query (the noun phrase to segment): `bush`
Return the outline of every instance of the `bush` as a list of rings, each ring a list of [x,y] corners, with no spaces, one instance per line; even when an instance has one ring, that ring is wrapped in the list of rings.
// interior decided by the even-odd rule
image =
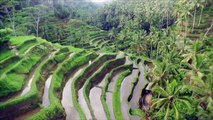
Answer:
[[[0,49],[1,49],[5,47],[4,44],[9,42],[11,36],[12,30],[10,28],[6,28],[4,29],[0,29],[0,45],[1,43]]]

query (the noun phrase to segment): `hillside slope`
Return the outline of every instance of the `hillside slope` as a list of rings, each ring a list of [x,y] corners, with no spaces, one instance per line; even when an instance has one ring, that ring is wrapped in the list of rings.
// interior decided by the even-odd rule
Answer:
[[[18,120],[29,119],[34,120],[59,119],[71,118],[80,119],[107,119],[117,119],[125,116],[139,118],[144,116],[137,116],[143,114],[132,114],[128,111],[140,110],[139,101],[142,97],[142,91],[147,83],[143,75],[145,71],[143,67],[143,62],[139,59],[133,59],[121,52],[116,54],[110,53],[97,53],[68,46],[62,46],[57,44],[53,44],[42,39],[31,36],[22,36],[18,37],[13,37],[10,41],[10,49],[6,49],[0,54],[1,58],[0,65],[1,65],[0,74],[0,119],[14,119]],[[134,92],[135,88],[138,93],[136,97]],[[131,107],[130,101],[136,103]],[[127,105],[124,109],[123,104]],[[128,89],[124,87],[128,85]]]

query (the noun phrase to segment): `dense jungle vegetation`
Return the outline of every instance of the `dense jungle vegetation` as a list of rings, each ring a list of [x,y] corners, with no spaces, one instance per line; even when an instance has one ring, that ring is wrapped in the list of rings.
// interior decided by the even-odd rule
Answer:
[[[12,119],[21,120],[28,119],[32,120],[63,119],[89,119],[126,120],[130,119],[135,120],[213,120],[213,0],[99,0],[0,0],[0,119]]]

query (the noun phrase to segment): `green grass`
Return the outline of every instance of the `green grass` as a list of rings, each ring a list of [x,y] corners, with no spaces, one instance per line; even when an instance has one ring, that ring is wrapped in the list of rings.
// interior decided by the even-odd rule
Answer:
[[[13,56],[5,60],[0,62],[0,75],[8,71],[12,68],[20,61],[22,57],[18,56]]]
[[[22,54],[26,51],[31,47],[35,45],[36,45],[37,40],[35,39],[31,39],[33,40],[29,40],[22,43],[21,45],[17,46],[17,51],[18,49],[19,54]]]
[[[132,110],[131,108],[130,113],[132,116],[139,116],[141,120],[146,120],[145,115],[141,109],[136,109]]]
[[[61,53],[63,53],[70,52],[69,48],[65,47],[63,48],[62,48],[55,54],[57,55]]]
[[[37,38],[34,36],[16,36],[18,37],[13,37],[10,39],[11,45],[15,45],[16,46],[20,45],[26,41],[31,40]]]
[[[12,56],[13,55],[12,51],[7,49],[8,50],[1,50],[0,53],[0,61],[4,60]]]
[[[63,61],[65,57],[69,56],[70,52],[65,52],[67,53],[62,53],[55,56],[54,59],[58,62],[62,62]]]
[[[124,119],[122,113],[121,106],[120,95],[120,91],[121,85],[125,77],[129,75],[130,73],[131,75],[131,71],[127,69],[128,70],[126,70],[120,74],[118,79],[115,81],[115,85],[113,93],[113,101],[112,99],[113,107],[113,112],[115,116],[115,119],[118,120],[122,120]]]
[[[101,36],[99,37],[97,37],[90,40],[91,45],[92,44],[95,44],[95,42],[100,41],[102,41],[103,37]]]
[[[74,47],[69,45],[69,46],[64,45],[64,46],[61,45],[57,43],[56,43],[52,45],[59,49],[69,49],[69,51],[74,52],[79,52],[83,51],[83,49]]]

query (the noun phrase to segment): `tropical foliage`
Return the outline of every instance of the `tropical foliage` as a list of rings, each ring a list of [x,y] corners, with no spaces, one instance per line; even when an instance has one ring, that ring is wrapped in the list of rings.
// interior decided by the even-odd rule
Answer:
[[[40,0],[0,0],[0,49],[1,57],[0,55],[1,64],[17,63],[16,67],[6,66],[4,69],[8,71],[0,71],[4,73],[1,81],[2,85],[1,89],[7,92],[1,93],[0,96],[6,96],[15,91],[20,90],[27,74],[36,63],[41,59],[41,55],[44,56],[50,52],[49,47],[44,47],[49,50],[43,53],[37,50],[34,60],[29,54],[30,61],[26,58],[19,62],[12,61],[17,54],[25,54],[22,52],[28,48],[21,47],[34,44],[35,40],[40,44],[44,41],[40,37],[44,38],[51,42],[58,43],[64,45],[71,45],[75,47],[83,48],[87,51],[107,52],[123,51],[134,58],[142,59],[147,68],[146,79],[150,82],[150,86],[149,90],[152,91],[152,98],[149,110],[140,110],[139,108],[129,111],[133,114],[138,114],[142,117],[150,115],[153,120],[180,120],[185,119],[213,120],[213,18],[213,4],[212,0],[120,0],[116,0],[111,3],[104,5],[97,5],[85,0],[50,0],[46,1]],[[95,68],[90,66],[84,71],[89,74],[85,77],[83,71],[77,80],[75,80],[76,83],[72,85],[72,89],[76,91],[74,94],[75,106],[80,112],[81,117],[85,118],[84,114],[79,105],[76,87],[82,76],[85,79],[89,77],[90,69]],[[17,83],[15,90],[10,89],[10,81],[13,85],[13,80],[8,78],[15,78],[14,72],[20,72],[27,69],[22,73],[24,77],[20,78],[21,82]],[[62,62],[69,54],[68,47],[63,53],[55,57],[55,62]],[[29,35],[34,35],[29,43],[25,43],[24,36],[19,41],[17,36],[15,40],[9,38],[12,36]],[[89,61],[88,56],[83,56],[72,63],[75,65],[70,67],[80,66],[77,63],[78,60],[83,61],[82,64]],[[105,102],[105,98],[101,98],[108,118],[110,113]],[[116,109],[117,105],[113,105],[115,112],[118,112],[116,117],[121,114],[120,108]],[[115,93],[114,101],[120,102],[118,98],[120,94]],[[9,40],[11,47],[15,46],[12,53],[8,48]],[[56,78],[62,81],[60,77],[68,73],[62,73]],[[57,107],[61,110],[61,105],[57,102]],[[118,80],[121,82],[126,75]],[[57,90],[52,90],[52,95]],[[119,93],[120,82],[117,91]],[[10,69],[15,71],[8,72]],[[27,61],[30,62],[24,66]],[[9,62],[4,63],[7,59]],[[55,46],[62,47],[57,44]],[[61,67],[58,72],[63,69]],[[7,84],[3,79],[7,80]],[[41,45],[41,50],[44,49]],[[99,59],[95,62],[100,62]],[[79,52],[78,55],[83,54]]]

